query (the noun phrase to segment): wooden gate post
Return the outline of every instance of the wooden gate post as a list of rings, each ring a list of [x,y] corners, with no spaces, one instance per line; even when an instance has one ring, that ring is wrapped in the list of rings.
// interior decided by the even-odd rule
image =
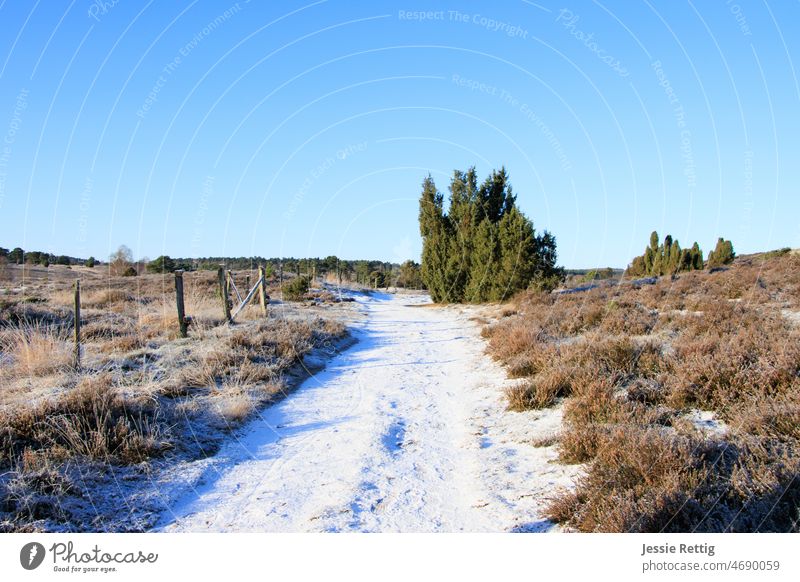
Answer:
[[[187,324],[185,314],[184,298],[183,275],[183,270],[178,270],[174,272],[175,278],[176,302],[180,333],[181,338],[187,338]]]
[[[81,344],[81,336],[80,291],[80,280],[76,280],[75,284],[74,299],[74,349],[73,366],[76,372],[80,370]]]
[[[225,270],[221,267],[218,270],[218,279],[221,297],[223,304],[223,309],[225,321],[229,323],[231,322],[231,316],[227,285],[225,274]]]
[[[259,266],[259,275],[260,279],[259,283],[260,301],[263,315],[266,317],[267,315],[267,304],[266,281],[266,272],[264,266]]]

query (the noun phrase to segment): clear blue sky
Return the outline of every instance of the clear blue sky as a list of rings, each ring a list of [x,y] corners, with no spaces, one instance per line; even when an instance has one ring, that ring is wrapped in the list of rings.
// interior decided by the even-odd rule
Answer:
[[[800,112],[799,3],[769,1],[503,2],[227,2],[0,0],[0,246],[104,258],[123,242],[139,257],[228,255],[325,256],[395,260],[420,257],[417,206],[421,180],[430,172],[443,192],[453,169],[475,165],[481,176],[505,164],[520,204],[538,229],[548,229],[558,238],[560,262],[568,267],[623,266],[644,247],[652,230],[674,235],[685,247],[697,240],[706,253],[719,235],[732,239],[739,253],[800,245]]]

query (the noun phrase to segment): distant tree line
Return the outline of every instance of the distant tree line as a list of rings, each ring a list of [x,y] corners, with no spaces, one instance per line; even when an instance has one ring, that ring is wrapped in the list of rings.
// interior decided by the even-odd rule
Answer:
[[[410,260],[400,264],[382,261],[358,260],[344,260],[332,255],[324,258],[264,257],[259,256],[239,257],[172,258],[167,255],[162,255],[151,261],[146,258],[134,260],[130,247],[122,245],[108,258],[109,274],[116,276],[134,276],[144,273],[170,273],[175,271],[216,270],[221,266],[231,270],[251,270],[265,265],[268,278],[275,278],[281,271],[287,278],[304,276],[310,279],[327,279],[332,282],[357,283],[372,287],[382,287],[393,286],[419,289],[423,288],[419,264]],[[71,265],[84,265],[92,268],[99,262],[93,257],[83,259],[33,251],[26,252],[19,248],[11,250],[0,247],[0,259],[12,264]]]
[[[658,232],[652,231],[650,241],[643,254],[634,258],[624,274],[633,277],[671,275],[684,271],[701,270],[705,268],[706,264],[703,257],[703,252],[696,241],[689,249],[682,249],[677,239],[673,239],[672,235],[667,235],[660,245]],[[710,268],[732,262],[735,256],[731,242],[719,237],[715,250],[709,253],[707,266]]]
[[[0,246],[0,258],[5,259],[8,263],[17,264],[41,265],[47,267],[51,265],[82,265],[93,266],[95,262],[95,258],[83,259],[63,255],[57,255],[50,253],[39,251],[24,251],[20,246],[10,250]],[[90,261],[93,264],[89,265]]]
[[[421,288],[421,278],[419,274],[419,265],[413,261],[406,261],[402,265],[390,262],[362,260],[344,260],[332,255],[324,258],[266,257],[259,256],[245,257],[207,257],[192,259],[172,258],[163,254],[147,264],[147,271],[151,273],[161,273],[172,272],[179,269],[186,271],[201,270],[217,270],[220,266],[232,270],[245,270],[254,269],[261,265],[266,266],[267,276],[273,278],[282,273],[287,277],[305,277],[309,279],[326,279],[332,282],[357,283],[372,287],[383,287],[392,286]]]
[[[556,265],[556,240],[547,230],[537,235],[532,222],[516,207],[516,199],[504,168],[493,172],[479,186],[474,166],[465,172],[456,170],[450,182],[448,207],[445,212],[443,197],[430,175],[423,181],[419,212],[419,222],[423,243],[421,277],[435,302],[480,302],[500,300],[530,286],[552,288],[564,280],[564,270]]]

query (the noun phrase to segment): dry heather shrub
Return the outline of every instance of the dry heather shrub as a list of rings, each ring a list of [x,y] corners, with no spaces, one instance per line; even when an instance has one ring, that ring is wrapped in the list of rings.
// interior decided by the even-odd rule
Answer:
[[[342,337],[346,332],[347,327],[342,321],[335,319],[329,319],[317,318],[320,324],[319,329],[322,333],[334,337]]]
[[[667,374],[672,374],[674,366],[674,358],[664,353],[664,344],[658,340],[648,339],[637,343],[636,368],[636,372],[640,378],[647,379],[661,379]]]
[[[640,288],[634,288],[638,300],[647,308],[652,309],[663,310],[673,308],[666,300],[669,295],[668,287],[661,282],[654,285],[647,285]]]
[[[244,361],[245,356],[233,350],[223,349],[208,351],[198,358],[188,362],[178,370],[176,374],[162,386],[162,394],[173,396],[184,395],[188,393],[184,389],[210,388],[216,387],[217,383],[231,374],[235,374],[237,366]]]
[[[592,424],[593,425],[577,425],[571,426],[562,431],[559,443],[559,461],[566,464],[577,464],[589,461],[595,457],[598,449],[606,433],[606,428],[601,426]]]
[[[687,304],[687,310],[700,314],[695,317],[687,317],[677,320],[678,324],[675,328],[683,337],[699,337],[711,334],[722,335],[729,335],[738,331],[758,329],[762,325],[771,321],[776,324],[776,318],[747,305],[739,303],[720,301],[712,297],[703,296]]]
[[[578,379],[576,372],[565,365],[556,365],[550,367],[538,374],[533,381],[533,385],[535,389],[535,399],[533,403],[535,408],[541,408],[552,405],[558,399],[567,396],[574,390],[576,382]]]
[[[612,383],[620,382],[638,374],[644,377],[657,377],[668,368],[668,364],[661,352],[660,346],[654,342],[636,342],[625,336],[607,338],[597,334],[590,334],[582,340],[557,347],[541,341],[510,358],[508,372],[511,377],[532,376],[531,382],[510,388],[507,392],[510,410],[520,410],[550,406],[558,399],[568,396],[597,377],[606,378]]]
[[[781,257],[761,261],[740,259],[727,272],[682,274],[676,279],[661,279],[653,286],[602,289],[560,298],[548,305],[544,300],[521,299],[521,315],[514,324],[540,330],[544,345],[559,344],[556,352],[535,368],[533,378],[509,395],[513,407],[529,407],[553,401],[544,388],[537,393],[537,380],[566,369],[572,377],[568,391],[560,387],[556,394],[567,396],[564,407],[564,428],[559,439],[560,461],[587,463],[586,472],[574,492],[561,494],[550,504],[549,517],[579,531],[800,531],[800,351],[800,333],[780,312],[798,301],[800,289],[800,259],[791,264]],[[729,425],[725,438],[710,437],[679,412],[690,406],[714,411]],[[598,326],[589,328],[581,318],[599,305],[606,309]],[[554,342],[565,334],[583,334],[577,341]],[[516,353],[526,354],[521,345]]]
[[[1,350],[12,355],[12,367],[6,372],[13,375],[42,376],[64,371],[70,367],[72,359],[72,346],[68,339],[68,333],[58,328],[38,325],[34,324],[12,330],[3,337]]]
[[[550,368],[545,372],[538,374],[532,381],[511,387],[506,390],[506,395],[509,403],[507,409],[515,411],[522,411],[530,409],[540,409],[553,405],[558,399],[568,395],[572,387],[572,374],[566,368]]]
[[[773,439],[784,442],[800,441],[800,381],[795,380],[785,394],[773,396],[754,398],[747,402],[740,404],[729,412],[730,423],[734,431],[742,435],[754,435]]]
[[[564,420],[566,427],[562,434],[559,452],[560,461],[567,463],[581,463],[593,459],[608,432],[608,424],[616,425],[629,419],[633,413],[634,407],[616,395],[616,387],[607,379],[601,378],[590,381],[576,389],[572,397],[567,400],[564,410]]]
[[[658,312],[647,308],[639,303],[626,301],[612,301],[607,304],[605,311],[605,315],[599,329],[610,334],[618,334],[641,335],[649,334],[655,326],[658,320]]]
[[[789,444],[771,439],[746,436],[735,439],[726,453],[726,461],[714,476],[717,487],[725,493],[721,496],[726,511],[721,511],[715,506],[715,515],[707,519],[715,530],[745,532],[800,532],[800,481],[797,476],[800,471],[800,451],[796,442]]]
[[[485,328],[489,339],[489,351],[491,355],[501,361],[506,362],[518,354],[528,351],[531,347],[540,343],[541,331],[528,322],[520,318],[510,318]]]
[[[533,289],[529,289],[524,291],[520,292],[513,296],[509,303],[514,308],[520,312],[527,312],[531,309],[540,306],[551,306],[555,298],[551,293]]]
[[[75,388],[54,399],[22,410],[4,411],[0,416],[0,444],[5,462],[13,463],[26,448],[35,451],[47,451],[58,457],[82,456],[125,463],[140,462],[169,448],[169,431],[153,403],[133,400],[124,396],[112,383],[110,375],[84,377]]]
[[[563,462],[570,463],[585,462],[595,457],[599,449],[605,442],[611,431],[621,426],[643,426],[672,425],[673,415],[670,410],[649,407],[630,398],[628,393],[602,376],[574,386],[572,397],[567,400],[564,409],[564,420],[566,427],[562,435],[559,457]]]
[[[589,371],[596,376],[605,376],[615,381],[621,378],[629,376],[635,371],[640,349],[630,337],[624,336],[607,337],[599,333],[594,333],[585,336],[583,341],[576,342],[562,347],[562,359],[571,365]]]
[[[771,300],[771,290],[778,288],[783,285],[781,279],[771,280],[762,276],[762,265],[756,265],[752,259],[739,260],[736,267],[708,275],[701,283],[703,294],[721,299],[742,300],[749,304],[762,304]]]
[[[555,445],[559,442],[561,437],[559,433],[554,433],[533,439],[530,444],[535,448],[541,448],[550,447]]]
[[[511,386],[505,390],[505,394],[508,401],[508,410],[519,412],[537,407],[533,403],[535,392],[535,388],[529,383]]]
[[[661,430],[618,427],[607,435],[587,473],[579,481],[575,491],[560,495],[551,503],[547,511],[548,518],[584,532],[626,532],[685,531],[686,524],[694,522],[702,516],[700,508],[691,497],[692,491],[698,487],[705,477],[693,456],[696,444],[688,439],[666,437]]]
[[[769,439],[746,438],[729,441],[700,440],[696,434],[684,435],[662,429],[623,425],[610,430],[599,445],[595,456],[574,492],[561,493],[551,502],[547,513],[549,518],[584,532],[677,532],[695,531],[716,532],[730,531],[751,532],[766,531],[781,532],[798,531],[800,485],[796,478],[800,465],[797,449]]]
[[[549,366],[557,355],[558,350],[551,344],[543,342],[535,342],[527,347],[525,350],[512,356],[504,362],[508,365],[508,375],[512,378],[517,378],[531,376],[537,374]]]
[[[572,336],[596,328],[602,321],[606,312],[602,297],[586,295],[582,297],[569,296],[557,303],[561,317],[557,319],[550,314],[545,321],[547,329],[552,333],[562,336]]]
[[[655,379],[640,378],[636,378],[627,385],[627,400],[650,406],[655,405],[663,404],[666,396],[665,390],[662,382]]]
[[[728,406],[755,396],[785,393],[800,373],[800,338],[796,332],[774,327],[762,321],[762,325],[740,330],[718,338],[708,337],[697,340],[688,339],[676,342],[676,360],[673,373],[670,377],[668,403],[677,408],[696,406],[724,412]]]
[[[573,397],[569,399],[565,406],[564,413],[564,418],[568,423],[581,425],[596,424],[619,423],[628,420],[634,410],[632,405],[616,394],[616,386],[605,378],[600,378],[590,382],[574,392]]]

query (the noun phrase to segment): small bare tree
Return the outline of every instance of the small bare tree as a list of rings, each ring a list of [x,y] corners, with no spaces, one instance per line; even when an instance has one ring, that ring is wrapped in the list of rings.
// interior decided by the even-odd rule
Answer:
[[[131,249],[125,245],[121,245],[110,257],[109,262],[109,271],[111,276],[122,276],[132,267],[133,259],[133,255]]]

